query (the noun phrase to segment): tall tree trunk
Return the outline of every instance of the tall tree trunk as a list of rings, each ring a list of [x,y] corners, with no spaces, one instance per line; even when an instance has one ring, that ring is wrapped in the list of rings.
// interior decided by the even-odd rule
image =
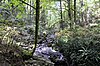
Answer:
[[[85,22],[84,21],[84,26],[85,28],[88,24],[87,12],[88,9],[86,9],[84,14],[84,18]]]
[[[40,8],[40,0],[36,0],[36,22],[35,26],[36,24],[35,31],[35,45],[33,49],[32,54],[34,53],[37,46],[38,38],[38,31],[39,27],[38,29],[39,25],[39,20]]]
[[[81,17],[82,21],[81,25],[84,26],[84,12],[81,12]],[[84,0],[81,0],[80,4],[81,2],[81,8],[82,8],[84,4],[83,1]],[[81,11],[82,11],[82,10],[81,9]]]
[[[74,21],[76,24],[76,0],[74,0]]]
[[[32,21],[31,16],[32,16],[31,13],[32,15],[31,10],[32,10],[31,6],[30,7],[30,21]],[[31,5],[32,5],[32,1],[30,0],[30,5]]]
[[[27,18],[26,18],[28,21],[28,16],[29,18],[28,13],[28,4],[26,10]],[[28,0],[25,1],[28,3]]]
[[[67,0],[68,2],[68,15],[70,22],[69,26],[70,24],[70,29],[72,29],[72,24],[71,19],[72,21],[71,14],[71,0]]]
[[[60,27],[63,31],[64,28],[63,23],[62,12],[62,0],[60,0],[60,16],[61,18]]]
[[[71,13],[70,4],[70,0],[68,0],[68,14],[70,21],[71,19]]]
[[[99,9],[100,7],[100,0],[99,1]]]

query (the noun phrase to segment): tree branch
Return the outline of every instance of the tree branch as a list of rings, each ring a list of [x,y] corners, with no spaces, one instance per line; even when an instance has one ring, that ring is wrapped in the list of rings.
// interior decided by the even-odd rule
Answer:
[[[21,2],[33,8],[33,9],[37,9],[35,7],[29,4],[22,0],[20,0]]]

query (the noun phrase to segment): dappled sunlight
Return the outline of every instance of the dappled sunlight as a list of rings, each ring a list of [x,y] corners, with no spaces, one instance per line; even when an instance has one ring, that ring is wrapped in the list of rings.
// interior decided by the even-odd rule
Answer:
[[[100,0],[0,0],[0,66],[100,66],[100,12]]]

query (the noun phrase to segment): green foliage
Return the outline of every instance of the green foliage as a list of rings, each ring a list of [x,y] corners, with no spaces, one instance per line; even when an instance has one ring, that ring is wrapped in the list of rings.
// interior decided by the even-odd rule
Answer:
[[[92,28],[89,30],[90,29],[77,28],[77,29],[73,31],[69,31],[71,32],[70,36],[69,36],[65,34],[65,36],[68,36],[68,38],[66,38],[67,42],[63,41],[62,42],[62,38],[63,38],[64,41],[66,39],[62,37],[64,36],[62,36],[61,40],[60,38],[58,41],[58,43],[57,46],[59,47],[60,53],[61,51],[66,58],[67,60],[68,58],[69,63],[75,66],[99,66],[100,64],[100,34],[99,30],[98,32],[94,30],[96,28]],[[65,33],[67,33],[69,32],[65,30]]]
[[[27,50],[23,50],[23,53],[26,55],[30,55],[33,56],[31,55],[32,51]]]
[[[14,41],[12,37],[15,35],[18,35],[18,31],[16,31],[16,27],[12,28],[12,27],[5,26],[5,29],[4,26],[2,26],[0,30],[0,37],[4,43],[9,44],[14,44]]]

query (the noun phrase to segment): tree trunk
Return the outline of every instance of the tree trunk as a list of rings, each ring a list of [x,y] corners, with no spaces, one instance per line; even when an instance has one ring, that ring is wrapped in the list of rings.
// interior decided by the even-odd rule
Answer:
[[[84,12],[81,12],[81,17],[82,21],[81,25],[84,26]],[[81,2],[81,8],[82,8],[84,4],[83,5],[83,0]],[[81,9],[81,11],[82,11],[82,10]]]
[[[70,4],[70,0],[68,0],[68,14],[70,21],[71,19],[71,13]]]
[[[63,23],[62,12],[62,0],[60,0],[60,16],[61,18],[60,27],[63,31],[64,28]]]
[[[76,24],[76,0],[74,0],[74,21]]]
[[[31,16],[32,16],[31,10],[32,10],[31,6],[30,7],[30,21],[32,22]],[[30,0],[30,6],[31,4],[32,6],[32,1]]]
[[[69,26],[70,24],[70,29],[72,29],[73,28],[72,23],[73,25],[71,15],[71,0],[67,0],[68,2],[68,15],[70,22]]]
[[[35,45],[33,49],[32,54],[34,53],[37,46],[38,38],[38,31],[39,27],[38,29],[39,25],[39,20],[40,8],[40,0],[36,0],[36,22],[35,26],[36,24],[35,31]]]
[[[99,4],[99,9],[100,7],[100,3]],[[100,0],[98,1],[100,2]]]

